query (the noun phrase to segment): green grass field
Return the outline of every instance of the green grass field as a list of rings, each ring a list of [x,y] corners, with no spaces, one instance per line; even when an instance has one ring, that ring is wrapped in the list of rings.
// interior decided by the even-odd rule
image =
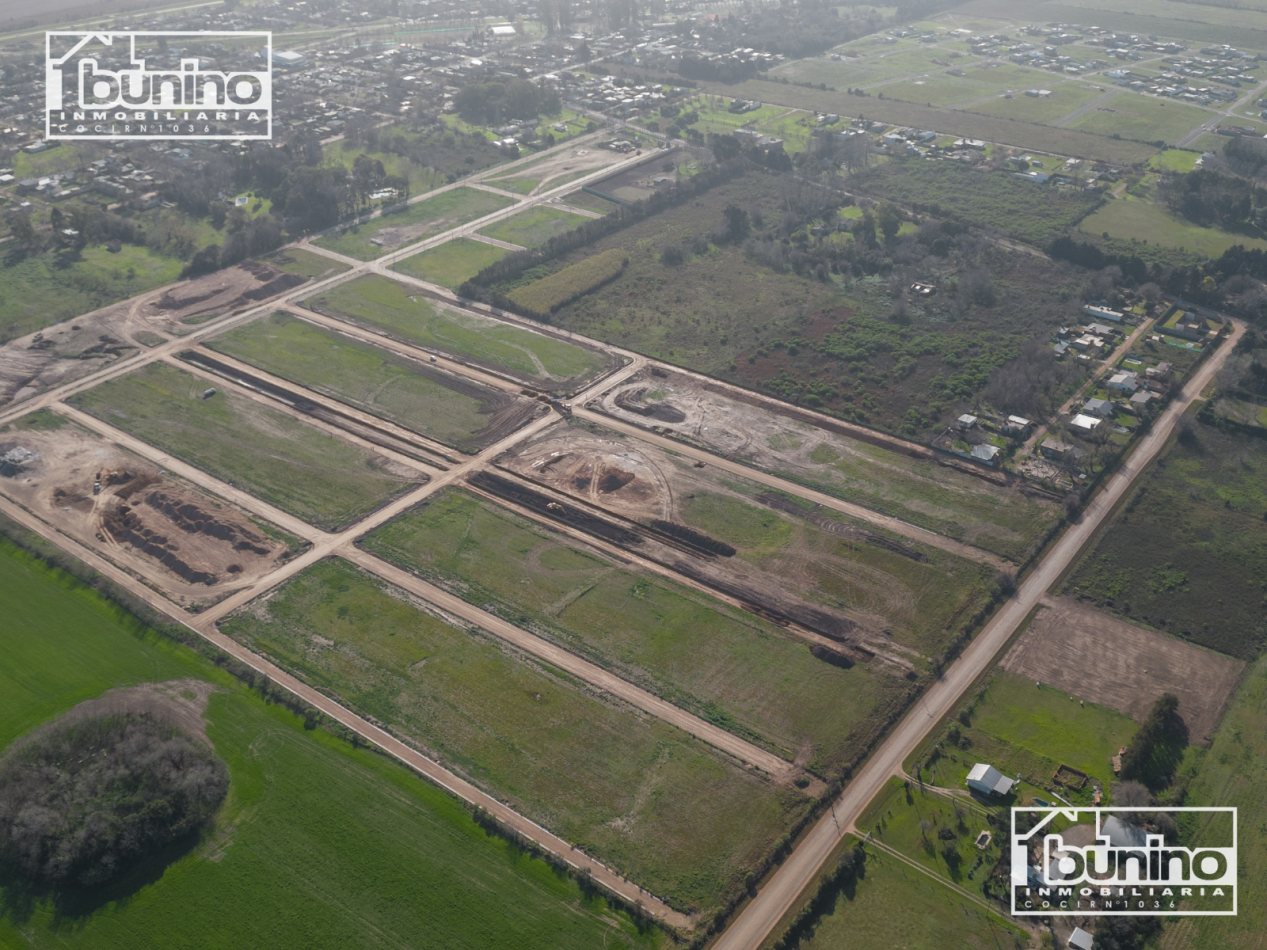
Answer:
[[[379,275],[367,275],[337,286],[305,302],[307,306],[352,320],[402,340],[534,378],[584,379],[609,365],[602,353],[491,318],[434,304],[407,286]]]
[[[1227,947],[1250,946],[1267,931],[1267,825],[1262,821],[1267,812],[1267,658],[1261,659],[1251,668],[1231,703],[1208,751],[1190,750],[1196,757],[1194,778],[1190,781],[1185,806],[1236,806],[1239,810],[1238,849],[1237,856],[1239,875],[1238,913],[1236,917],[1195,917],[1175,922],[1162,946],[1195,950],[1222,950]],[[1191,846],[1224,846],[1226,841],[1203,841],[1199,829]]]
[[[406,208],[327,234],[316,240],[318,245],[356,259],[366,261],[375,259],[383,254],[476,219],[513,204],[515,199],[479,189],[460,187],[410,204]],[[372,240],[380,241],[381,245],[371,244]]]
[[[1267,643],[1267,457],[1267,443],[1194,421],[1191,437],[1174,441],[1140,481],[1132,496],[1070,576],[1064,589],[1114,612],[1239,658],[1254,659]]]
[[[391,266],[398,271],[455,290],[485,267],[499,260],[509,252],[505,248],[464,237],[458,237],[438,246],[399,261]]]
[[[487,184],[500,189],[522,195],[528,195],[541,183],[541,179],[529,178],[516,178],[512,179],[504,179],[488,180]]]
[[[350,269],[350,265],[302,248],[289,248],[263,258],[265,262],[284,271],[315,279],[342,273]]]
[[[798,749],[810,753],[809,767],[825,774],[855,755],[859,741],[873,729],[872,719],[901,698],[903,682],[860,664],[847,671],[813,658],[805,643],[766,622],[648,572],[622,568],[488,502],[451,488],[374,532],[363,541],[366,548],[441,585],[477,605],[550,638],[710,721],[792,759]]]
[[[1071,128],[1106,135],[1118,134],[1125,138],[1146,141],[1161,140],[1172,145],[1188,133],[1213,117],[1214,113],[1205,109],[1176,102],[1169,102],[1131,92],[1123,92],[1069,124]]]
[[[126,245],[117,253],[111,253],[102,245],[83,248],[77,259],[54,252],[25,255],[5,250],[0,246],[0,268],[3,272],[3,291],[0,295],[0,344],[154,288],[174,282],[179,278],[183,262],[156,253],[147,248]]]
[[[457,628],[405,601],[406,596],[343,561],[329,560],[308,569],[263,603],[245,608],[223,625],[225,632],[314,685],[437,756],[498,798],[677,906],[710,911],[784,831],[787,823],[807,808],[810,801],[791,788],[779,788],[729,762],[701,742],[659,720],[611,702],[477,630]]]
[[[303,727],[303,720],[280,707],[270,706],[192,652],[157,636],[100,595],[5,543],[0,543],[0,606],[7,620],[0,660],[0,748],[56,715],[111,688],[187,678],[211,680],[217,687],[208,707],[208,735],[229,768],[231,790],[210,834],[165,867],[145,867],[100,893],[66,893],[57,902],[8,881],[0,885],[0,944],[9,947],[131,950],[193,946],[204,948],[431,948],[659,946],[663,937],[652,930],[641,935],[600,899],[586,899],[574,882],[481,830],[459,803],[388,759]]]
[[[422,364],[379,347],[346,336],[282,312],[235,328],[209,342],[209,347],[384,418],[444,444],[466,451],[472,450],[490,423],[490,415],[510,399],[471,381],[436,372],[429,373]]]
[[[1029,79],[1030,86],[1015,89],[1013,99],[998,98],[964,107],[983,114],[1022,121],[1037,122],[1054,125],[1105,94],[1076,82],[1061,82],[1057,77],[1034,74]],[[1024,94],[1026,87],[1051,90],[1052,96],[1043,98],[1031,97]]]
[[[1102,235],[1106,231],[1110,238],[1144,241],[1165,247],[1178,248],[1199,254],[1203,257],[1218,257],[1231,246],[1241,244],[1249,248],[1267,249],[1267,241],[1250,236],[1236,234],[1218,229],[1199,226],[1145,199],[1124,197],[1108,201],[1100,208],[1079,223],[1078,230],[1091,235]]]
[[[127,376],[110,381],[72,398],[74,405],[211,474],[321,528],[333,530],[366,515],[388,499],[424,480],[404,477],[383,469],[372,452],[345,442],[282,413],[222,389],[213,398],[203,399],[206,382],[168,364],[153,363]]]
[[[588,219],[578,215],[545,206],[540,205],[480,229],[480,233],[498,240],[530,248],[539,247],[551,238],[581,225]]]
[[[969,902],[933,879],[874,847],[868,850],[864,876],[850,893],[839,895],[833,908],[821,919],[812,937],[801,945],[804,950],[943,950],[947,947],[990,948],[994,950],[1019,950],[1028,944],[1028,935],[976,904]],[[844,843],[851,848],[857,840],[849,836]]]
[[[995,94],[995,90],[973,84],[957,78],[941,76],[931,76],[927,78],[895,81],[876,88],[882,91],[886,98],[893,98],[940,107],[946,107],[956,104],[968,102]]]
[[[1148,169],[1186,173],[1194,170],[1196,161],[1200,157],[1198,152],[1185,149],[1170,149],[1157,154],[1148,162]]]
[[[996,669],[979,701],[971,708],[968,727],[955,720],[951,727],[959,742],[942,739],[937,755],[931,762],[937,786],[963,791],[967,774],[976,762],[989,762],[1007,776],[1023,775],[1024,783],[1018,792],[1018,804],[1036,794],[1051,801],[1042,789],[1052,786],[1052,778],[1061,763],[1084,772],[1100,782],[1107,796],[1115,779],[1109,759],[1129,743],[1139,726],[1131,718],[1099,705],[1074,702],[1068,694],[1046,685],[1039,689],[1032,680]],[[1082,790],[1056,789],[1074,803],[1091,804],[1092,790],[1090,781]],[[927,762],[927,741],[915,757]],[[935,779],[927,767],[921,772],[925,780]]]

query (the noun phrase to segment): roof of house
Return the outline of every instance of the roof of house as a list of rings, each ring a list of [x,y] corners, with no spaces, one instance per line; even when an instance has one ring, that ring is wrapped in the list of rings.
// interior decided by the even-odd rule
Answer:
[[[1030,420],[1016,415],[1008,415],[1007,420],[1010,424],[1024,428],[1032,424]]]
[[[1078,950],[1092,950],[1093,944],[1093,935],[1076,926],[1068,939],[1068,947]]]
[[[1083,408],[1087,412],[1091,412],[1098,413],[1102,410],[1111,409],[1111,403],[1107,400],[1096,398],[1091,398],[1086,401]]]
[[[966,413],[960,416],[957,421],[961,424],[967,426],[973,425],[978,421],[976,416]]]
[[[1130,402],[1136,404],[1143,404],[1148,402],[1154,397],[1152,393],[1147,391],[1142,391],[1134,394],[1130,397]]]
[[[1070,424],[1075,427],[1091,430],[1097,427],[1102,420],[1080,413],[1073,417]]]
[[[966,777],[966,783],[976,784],[988,789],[996,794],[1003,795],[1007,794],[1015,782],[1011,779],[1004,777],[997,769],[985,763],[976,763]]]
[[[972,447],[970,454],[973,458],[989,462],[994,460],[1000,450],[997,446],[990,444],[981,444]]]

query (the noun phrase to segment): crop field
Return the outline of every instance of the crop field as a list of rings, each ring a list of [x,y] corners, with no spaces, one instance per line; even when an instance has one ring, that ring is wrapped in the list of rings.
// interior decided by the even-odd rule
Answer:
[[[865,175],[854,175],[850,180],[852,186],[867,193],[892,199],[908,206],[935,207],[983,227],[993,228],[1043,248],[1096,208],[1102,199],[1096,196],[1040,185],[1003,173],[982,171],[951,162],[929,162],[921,160],[898,160],[886,164]]]
[[[1034,678],[996,669],[976,702],[968,704],[970,726],[952,720],[951,737],[941,739],[935,755],[922,757],[931,767],[922,770],[922,778],[944,788],[963,790],[967,774],[976,762],[989,762],[1007,776],[1023,776],[1017,803],[1053,786],[1053,777],[1061,763],[1084,772],[1102,785],[1107,796],[1114,778],[1110,758],[1129,743],[1139,726],[1135,720],[1112,709],[1092,703],[1077,692],[1067,693],[1044,681],[1039,688]],[[1069,800],[1090,805],[1093,790],[1090,782],[1080,791],[1054,786]]]
[[[995,950],[1018,950],[1028,944],[1027,934],[976,904],[968,901],[924,874],[875,847],[868,850],[864,875],[852,890],[840,894],[831,910],[822,917],[812,937],[802,944],[803,950],[891,950],[898,947],[908,950],[941,950],[946,947],[989,947]],[[851,848],[857,839],[846,837],[845,844]]]
[[[1226,947],[1249,946],[1267,930],[1267,828],[1260,819],[1267,811],[1267,656],[1252,667],[1230,705],[1209,751],[1197,752],[1185,804],[1195,806],[1236,806],[1242,818],[1238,832],[1238,862],[1239,876],[1238,915],[1234,917],[1194,917],[1175,922],[1161,944],[1169,950],[1186,947],[1195,950],[1221,950]],[[1192,847],[1203,844],[1198,829]]]
[[[930,456],[916,458],[895,449],[902,443],[882,442],[863,429],[853,430],[867,442],[743,400],[725,390],[710,390],[689,377],[672,373],[664,377],[634,376],[602,395],[601,410],[626,422],[644,426],[655,425],[679,438],[767,471],[995,553],[1015,561],[1023,560],[1061,515],[1053,502],[1012,491],[963,471],[938,465]],[[650,417],[624,409],[620,403],[639,391],[654,414]]]
[[[579,215],[542,205],[517,214],[481,229],[480,233],[497,240],[529,248],[539,247],[551,238],[577,227],[588,219]]]
[[[509,296],[512,302],[529,313],[547,316],[562,306],[596,289],[620,274],[628,263],[628,256],[623,250],[611,249],[578,262],[537,281],[513,290]]]
[[[329,560],[313,566],[259,604],[245,608],[221,625],[226,633],[424,749],[516,809],[681,909],[711,910],[809,804],[805,795],[744,770],[677,728],[607,699],[473,629],[457,628],[409,602],[408,597],[343,561]]]
[[[536,408],[527,401],[376,346],[351,338],[281,311],[228,331],[208,344],[213,349],[357,407],[453,448],[472,453],[528,421]]]
[[[485,267],[499,260],[508,253],[505,248],[464,237],[459,237],[395,263],[393,269],[429,282],[455,290]]]
[[[1184,438],[1174,440],[1068,579],[1065,591],[1121,615],[1241,659],[1254,659],[1267,643],[1267,444],[1193,420]]]
[[[0,544],[0,607],[7,621],[0,667],[0,747],[77,704],[111,688],[192,678],[215,683],[207,713],[209,737],[229,768],[231,792],[206,837],[172,856],[167,866],[144,866],[102,892],[65,891],[56,895],[0,883],[0,942],[7,946],[134,950],[186,946],[192,932],[206,948],[469,947],[657,947],[664,939],[655,931],[641,933],[600,899],[586,898],[574,882],[483,831],[455,800],[385,758],[315,731],[305,731],[302,719],[277,706],[269,706],[197,655],[158,636],[100,595],[6,543]]]
[[[852,635],[877,651],[888,652],[893,641],[930,657],[943,648],[959,619],[971,616],[987,601],[994,571],[984,565],[905,539],[817,506],[807,505],[711,467],[700,468],[660,447],[601,427],[570,423],[565,430],[549,429],[498,459],[498,465],[564,494],[648,525],[657,520],[682,524],[737,549],[730,558],[694,558],[678,550],[668,551],[666,560],[723,590],[742,591],[745,599],[796,619],[801,605],[810,604],[852,625]],[[656,559],[650,541],[629,550]]]
[[[427,480],[421,473],[377,456],[282,413],[225,390],[210,398],[202,398],[205,381],[164,363],[153,363],[131,374],[74,396],[71,401],[83,410],[211,474],[321,528],[332,530],[363,517],[393,496]]]
[[[304,302],[306,307],[359,324],[405,342],[451,354],[458,358],[559,388],[565,383],[576,385],[611,365],[611,357],[599,350],[562,340],[545,332],[536,332],[470,311],[461,310],[437,304],[403,284],[379,275],[366,275],[338,286]]]
[[[1071,128],[1107,135],[1119,134],[1123,137],[1143,141],[1161,140],[1173,144],[1188,133],[1213,117],[1214,113],[1198,107],[1164,100],[1129,92],[1122,92],[1069,124]]]
[[[349,269],[350,265],[302,248],[289,248],[263,258],[264,262],[284,271],[313,279],[319,279],[341,273]]]
[[[515,199],[479,189],[460,187],[408,205],[403,209],[376,217],[362,224],[354,225],[326,234],[314,242],[320,246],[355,259],[366,261],[375,259],[383,254],[476,219],[513,204]]]
[[[1146,199],[1124,196],[1107,202],[1079,223],[1077,230],[1089,235],[1100,236],[1107,233],[1110,238],[1131,241],[1136,240],[1196,253],[1204,257],[1217,257],[1236,244],[1267,250],[1267,240],[1195,224]]]
[[[869,831],[880,841],[933,872],[977,894],[982,895],[982,885],[1005,850],[997,834],[984,849],[978,849],[974,843],[980,831],[988,828],[985,810],[976,802],[965,799],[953,799],[945,794],[911,783],[907,787],[902,779],[893,777],[856,821],[859,831]],[[950,838],[940,837],[946,828],[950,830]],[[949,854],[944,851],[948,846],[954,848]]]
[[[813,657],[806,642],[776,626],[646,570],[616,565],[608,556],[569,540],[494,504],[461,491],[448,489],[367,536],[362,543],[368,550],[421,575],[474,604],[545,636],[716,724],[825,775],[849,761],[883,715],[902,701],[904,680],[858,664],[846,670]]]

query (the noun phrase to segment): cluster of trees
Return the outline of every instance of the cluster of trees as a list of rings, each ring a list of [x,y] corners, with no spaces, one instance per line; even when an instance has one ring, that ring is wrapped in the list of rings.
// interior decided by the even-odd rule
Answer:
[[[266,215],[252,218],[240,213],[230,215],[225,229],[226,235],[223,244],[212,243],[195,252],[182,272],[182,277],[194,277],[236,264],[248,258],[266,254],[279,247],[285,242],[285,236],[280,222],[274,215]]]
[[[458,111],[463,119],[474,124],[497,125],[511,119],[533,119],[540,115],[557,115],[561,110],[562,104],[557,90],[551,86],[540,86],[524,79],[517,78],[506,82],[471,83],[462,87],[454,99]]]
[[[1267,190],[1244,178],[1203,170],[1197,170],[1185,175],[1168,177],[1158,187],[1159,195],[1170,210],[1201,226],[1214,226],[1235,230],[1253,222],[1256,210],[1267,208]]]
[[[95,886],[112,880],[163,846],[196,832],[210,819],[228,792],[228,769],[209,749],[179,732],[163,714],[147,710],[72,713],[14,744],[0,761],[0,867],[42,884]]]
[[[1142,723],[1122,758],[1122,778],[1139,781],[1151,788],[1166,784],[1188,739],[1188,728],[1179,713],[1179,700],[1174,694],[1166,693],[1156,701],[1146,720]]]

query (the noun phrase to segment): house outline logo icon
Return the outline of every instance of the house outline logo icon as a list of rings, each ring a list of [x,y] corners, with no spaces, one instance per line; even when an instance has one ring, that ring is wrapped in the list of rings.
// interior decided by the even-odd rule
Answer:
[[[1014,916],[1237,916],[1237,809],[1233,807],[1060,807],[1014,807],[1011,811],[1011,911]],[[1165,843],[1165,838],[1125,820],[1126,816],[1179,815],[1185,813],[1230,816],[1230,838],[1226,845],[1189,848]],[[1049,830],[1058,817],[1067,818],[1072,825],[1092,828],[1089,843],[1077,844],[1064,839],[1087,836]],[[1038,819],[1027,831],[1018,831],[1019,818],[1032,814]]]
[[[46,32],[45,137],[49,140],[266,140],[272,138],[272,33],[265,31],[148,31],[88,30]],[[202,69],[199,55],[181,56],[177,67],[151,67],[141,48],[172,39],[187,42],[222,39],[239,45],[244,39],[258,44],[263,62],[261,69]]]

